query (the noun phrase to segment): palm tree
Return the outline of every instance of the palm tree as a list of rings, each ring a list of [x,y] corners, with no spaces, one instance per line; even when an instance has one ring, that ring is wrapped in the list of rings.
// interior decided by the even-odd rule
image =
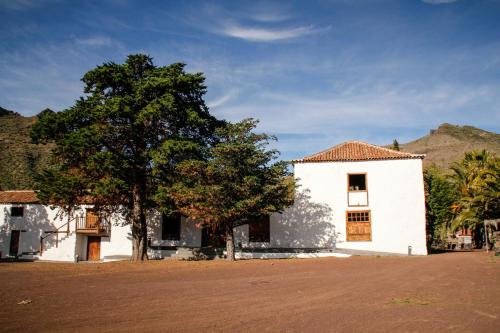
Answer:
[[[482,226],[482,220],[490,218],[498,218],[500,215],[500,159],[485,150],[480,151],[474,151],[466,153],[463,160],[455,163],[452,167],[453,173],[452,178],[458,188],[460,195],[460,199],[453,207],[456,213],[455,217],[450,226],[453,231],[465,227],[477,228]]]

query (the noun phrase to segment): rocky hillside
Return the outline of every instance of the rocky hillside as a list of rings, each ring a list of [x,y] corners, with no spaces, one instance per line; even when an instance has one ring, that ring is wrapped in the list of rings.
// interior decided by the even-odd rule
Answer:
[[[15,189],[31,189],[34,187],[33,174],[48,163],[49,155],[51,149],[51,145],[38,145],[32,144],[29,135],[31,127],[36,121],[37,117],[24,117],[15,112],[0,107],[0,188],[4,190]]]
[[[5,190],[12,189],[34,189],[33,174],[49,163],[49,155],[53,145],[32,145],[29,135],[31,127],[36,121],[37,117],[24,117],[15,112],[0,107],[0,188]],[[438,129],[431,130],[429,134],[412,142],[400,145],[400,150],[415,153],[422,153],[428,155],[424,160],[425,167],[434,164],[440,167],[447,168],[453,162],[461,159],[466,151],[481,149],[486,149],[500,156],[500,135],[470,126],[458,126],[447,124],[441,124]]]
[[[448,168],[453,162],[463,158],[464,153],[472,150],[485,149],[495,153],[500,157],[500,134],[486,131],[470,126],[458,126],[445,123],[441,125],[436,129],[431,130],[429,134],[414,141],[404,144],[400,144],[400,150],[415,153],[422,153],[427,155],[424,161],[424,166],[434,165],[444,168]]]

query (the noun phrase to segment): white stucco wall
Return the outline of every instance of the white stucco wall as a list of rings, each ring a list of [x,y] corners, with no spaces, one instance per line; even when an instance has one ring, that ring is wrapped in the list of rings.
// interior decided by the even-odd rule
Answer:
[[[86,260],[87,240],[88,234],[76,234],[75,230],[76,226],[74,220],[70,224],[70,234],[61,233],[46,237],[43,242],[43,255],[29,255],[28,253],[38,252],[40,248],[40,235],[48,235],[43,231],[53,231],[67,222],[67,214],[58,214],[58,209],[52,209],[48,206],[36,204],[17,205],[3,204],[0,208],[0,249],[3,258],[9,255],[11,230],[21,230],[18,255],[22,255],[22,258],[73,262],[77,254],[80,260]],[[129,225],[123,225],[122,219],[115,215],[112,219],[111,233],[110,237],[101,237],[101,259],[106,261],[130,258],[132,252],[131,229]],[[10,210],[11,206],[24,206],[24,212],[23,217],[10,217]],[[75,211],[73,215],[84,216],[86,208],[92,208],[86,204]],[[67,231],[65,225],[60,231]],[[56,236],[58,240],[56,247]]]
[[[161,240],[162,233],[161,214],[155,214],[148,220],[149,228],[148,233],[151,240],[151,246],[159,246],[172,247],[176,246],[181,247],[200,247],[202,234],[201,229],[196,226],[196,222],[186,218],[182,216],[181,221],[180,240]]]
[[[248,243],[248,226],[242,226],[236,229],[236,244],[241,243],[243,247],[300,248],[331,248],[404,254],[408,254],[408,246],[412,246],[412,254],[427,255],[426,242],[424,189],[421,159],[408,159],[404,160],[395,160],[347,162],[301,163],[295,165],[294,173],[299,187],[296,192],[296,199],[293,206],[285,210],[283,214],[272,214],[270,225],[270,243]],[[346,211],[355,211],[358,210],[371,210],[372,241],[346,241]],[[348,207],[348,175],[354,173],[367,173],[368,206]]]
[[[18,256],[24,253],[30,253],[39,251],[40,243],[40,236],[45,235],[44,231],[54,230],[66,222],[66,216],[63,214],[56,217],[58,210],[36,204],[0,204],[0,250],[3,258],[9,255],[11,232],[13,230],[21,230],[19,244]],[[24,212],[22,217],[15,217],[11,216],[11,207],[24,207]],[[46,238],[44,245],[49,246],[55,242],[55,236],[51,236]],[[28,254],[24,257],[30,257]]]
[[[132,240],[131,225],[124,225],[124,221],[116,217],[113,221],[111,228],[111,232],[109,237],[101,237],[101,259],[105,261],[118,260],[130,259],[132,252]]]

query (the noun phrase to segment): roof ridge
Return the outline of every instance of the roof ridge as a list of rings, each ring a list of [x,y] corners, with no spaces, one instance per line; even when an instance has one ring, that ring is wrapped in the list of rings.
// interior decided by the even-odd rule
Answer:
[[[425,155],[409,153],[379,146],[358,140],[351,140],[336,145],[311,155],[307,156],[300,160],[296,160],[296,162],[309,162],[332,161],[351,161],[372,160],[401,159],[424,158]]]
[[[380,149],[385,150],[385,151],[393,153],[400,154],[404,156],[419,156],[419,154],[415,154],[392,149],[364,142],[362,141],[354,140],[349,142],[354,142],[364,144],[368,146],[375,147],[373,148]]]
[[[310,158],[315,157],[313,156],[319,155],[323,153],[327,152],[342,145],[344,145],[350,142],[351,141],[347,141],[333,146],[314,154],[305,157],[302,159]]]

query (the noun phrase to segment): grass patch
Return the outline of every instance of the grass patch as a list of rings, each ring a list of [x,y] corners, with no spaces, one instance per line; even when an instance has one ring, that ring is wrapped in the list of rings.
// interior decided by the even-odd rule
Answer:
[[[393,298],[390,302],[390,304],[394,304],[413,305],[427,305],[431,304],[431,301],[420,298],[412,297],[406,297],[404,298]]]

